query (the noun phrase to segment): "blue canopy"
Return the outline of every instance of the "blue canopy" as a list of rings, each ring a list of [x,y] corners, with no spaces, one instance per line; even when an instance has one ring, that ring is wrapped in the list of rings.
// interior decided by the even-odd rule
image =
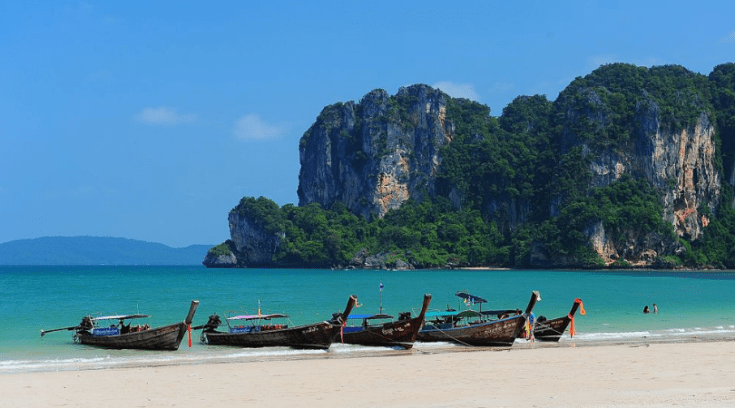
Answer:
[[[440,318],[454,316],[458,314],[460,312],[454,311],[431,311],[433,312],[429,312],[425,313],[425,319],[427,320],[433,318]]]
[[[478,296],[473,295],[465,291],[458,291],[457,293],[456,291],[456,296],[460,297],[472,303],[487,303],[487,300]]]
[[[425,319],[428,320],[435,318],[455,317],[462,318],[474,317],[478,317],[483,316],[481,312],[473,310],[466,310],[462,311],[451,311],[427,312],[425,315]]]
[[[483,314],[479,312],[474,310],[465,310],[458,313],[457,316],[459,318],[480,317]]]

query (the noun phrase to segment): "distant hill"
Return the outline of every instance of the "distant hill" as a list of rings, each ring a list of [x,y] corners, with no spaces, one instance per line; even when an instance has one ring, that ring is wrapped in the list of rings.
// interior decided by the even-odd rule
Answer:
[[[79,236],[77,237],[45,237],[33,239],[16,240],[0,244],[0,265],[200,265],[212,245],[193,245],[181,248],[174,248],[162,244],[123,238]]]

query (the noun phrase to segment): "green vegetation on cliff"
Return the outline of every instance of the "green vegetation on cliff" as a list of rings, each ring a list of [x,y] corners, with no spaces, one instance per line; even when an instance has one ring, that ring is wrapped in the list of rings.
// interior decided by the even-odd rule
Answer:
[[[418,268],[457,266],[499,266],[524,267],[559,264],[598,267],[604,264],[590,244],[595,228],[604,228],[605,236],[620,248],[650,240],[664,243],[657,259],[660,265],[735,267],[735,215],[732,186],[727,183],[735,162],[735,64],[721,64],[707,77],[679,66],[639,67],[627,64],[610,64],[572,82],[553,103],[540,95],[517,97],[497,118],[490,115],[490,107],[469,100],[447,98],[446,119],[454,124],[453,142],[443,147],[433,196],[420,202],[411,200],[381,218],[369,221],[348,211],[340,202],[327,209],[318,204],[278,206],[267,198],[244,198],[235,210],[251,214],[268,233],[282,233],[282,239],[273,257],[274,264],[307,267],[350,266],[358,254],[384,254],[389,267],[399,260]],[[628,174],[603,180],[591,171],[591,165],[602,156],[613,158],[651,149],[642,140],[651,130],[679,132],[694,128],[704,118],[715,125],[715,169],[723,183],[714,207],[703,206],[697,210],[704,226],[700,239],[691,240],[686,234],[679,238],[670,221],[664,220],[663,196],[673,190],[675,179],[661,185],[650,184],[642,174]],[[413,127],[407,107],[418,102],[405,97],[390,97],[386,106],[391,121]],[[345,106],[339,103],[325,109],[316,123],[331,127],[337,123],[333,114]],[[623,255],[613,266],[623,267],[630,265]],[[308,132],[300,143],[306,143]]]

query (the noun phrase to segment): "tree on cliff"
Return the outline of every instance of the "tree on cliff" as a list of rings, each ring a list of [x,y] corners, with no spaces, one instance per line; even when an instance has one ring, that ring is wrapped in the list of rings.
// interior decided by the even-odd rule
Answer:
[[[645,266],[735,267],[735,217],[732,185],[735,177],[735,64],[722,64],[706,77],[679,66],[639,67],[628,64],[609,64],[573,81],[553,103],[541,95],[517,97],[497,118],[490,116],[490,107],[464,99],[456,99],[424,85],[402,88],[395,97],[376,89],[357,102],[339,103],[326,108],[301,140],[300,206],[287,205],[280,208],[270,200],[246,198],[230,213],[231,236],[240,267],[248,263],[241,252],[263,250],[273,266],[326,267],[406,266],[419,268],[457,266],[586,267],[641,265]],[[243,235],[258,236],[238,225],[278,237],[276,245],[246,244]],[[237,221],[239,216],[254,218],[250,223]]]

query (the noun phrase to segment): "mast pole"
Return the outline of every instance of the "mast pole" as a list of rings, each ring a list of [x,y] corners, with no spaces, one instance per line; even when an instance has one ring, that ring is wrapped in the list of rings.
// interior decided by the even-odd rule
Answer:
[[[383,285],[381,280],[380,285],[380,301],[379,314],[382,314],[382,309],[383,311],[382,305],[382,301]]]

